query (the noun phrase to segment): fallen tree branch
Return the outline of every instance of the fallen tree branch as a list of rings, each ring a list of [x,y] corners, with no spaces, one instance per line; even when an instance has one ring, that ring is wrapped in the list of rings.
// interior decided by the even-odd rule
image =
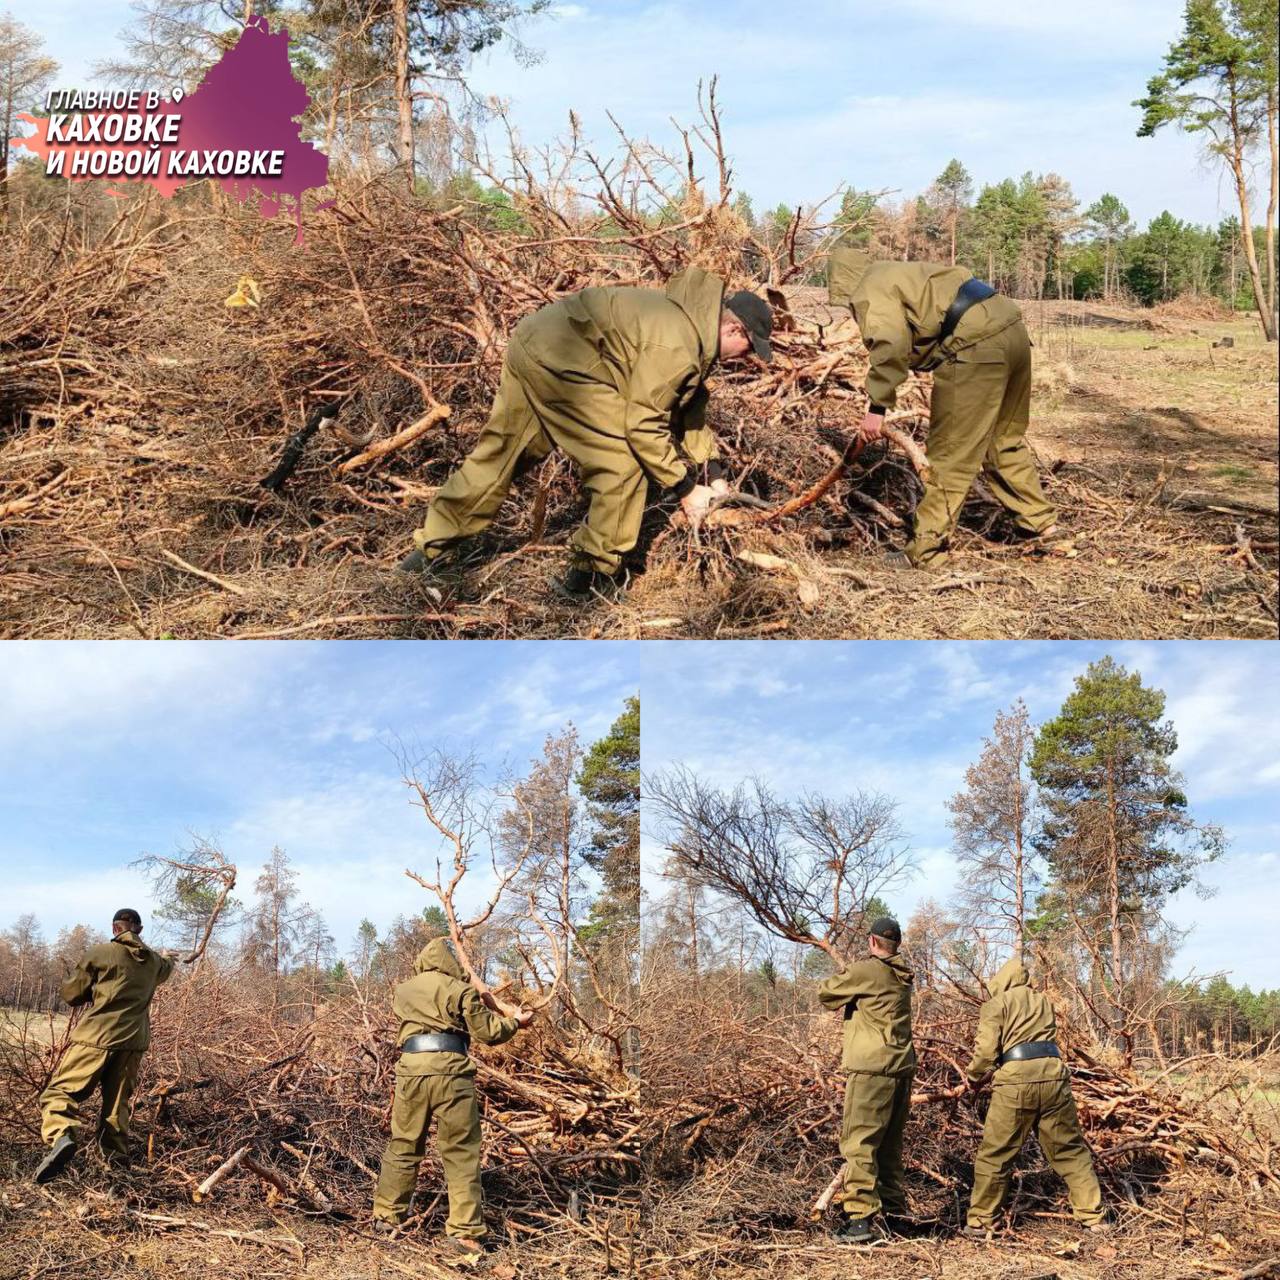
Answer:
[[[409,426],[387,439],[372,445],[354,457],[342,463],[338,468],[339,474],[347,474],[372,462],[377,461],[413,443],[424,435],[439,422],[449,417],[452,411],[449,405],[433,403],[426,413]]]
[[[240,1166],[249,1154],[250,1146],[247,1144],[240,1147],[211,1173],[208,1177],[192,1191],[192,1202],[199,1203],[208,1198],[220,1183]]]

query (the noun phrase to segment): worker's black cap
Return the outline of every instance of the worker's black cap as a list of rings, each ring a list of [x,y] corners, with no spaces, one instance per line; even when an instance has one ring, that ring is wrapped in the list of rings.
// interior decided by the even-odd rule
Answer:
[[[897,945],[901,945],[902,939],[901,929],[897,921],[888,917],[880,917],[873,921],[868,932],[874,936],[890,941]]]
[[[724,304],[744,325],[750,337],[753,349],[762,360],[770,363],[772,356],[770,338],[773,322],[772,308],[762,299],[751,291],[739,291],[725,298]]]
[[[136,929],[142,927],[142,920],[140,915],[136,910],[129,908],[122,908],[115,913],[112,919],[112,923],[119,922],[125,923],[132,929]]]

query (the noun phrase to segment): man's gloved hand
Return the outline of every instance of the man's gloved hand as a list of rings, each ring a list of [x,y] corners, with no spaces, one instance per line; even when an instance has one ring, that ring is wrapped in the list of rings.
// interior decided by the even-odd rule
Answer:
[[[708,511],[710,503],[716,492],[712,486],[702,485],[695,485],[685,497],[681,499],[681,506],[691,525],[696,527],[705,517]]]
[[[710,487],[713,493],[718,496],[727,495],[732,491],[728,481],[723,478],[718,478],[711,482]]]
[[[523,1028],[527,1028],[532,1022],[534,1015],[533,1011],[529,1009],[520,1009],[514,1016],[518,1027]]]
[[[860,435],[866,442],[873,442],[883,437],[884,415],[868,412],[864,416],[859,428]]]

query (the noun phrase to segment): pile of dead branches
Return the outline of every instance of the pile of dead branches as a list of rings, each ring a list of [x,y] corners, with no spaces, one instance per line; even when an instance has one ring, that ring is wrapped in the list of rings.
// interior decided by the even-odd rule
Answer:
[[[175,625],[241,624],[280,612],[270,579],[295,570],[292,590],[307,599],[306,569],[325,569],[327,605],[342,607],[333,574],[381,569],[398,558],[433,491],[473,443],[495,391],[507,335],[521,318],[570,291],[601,284],[658,286],[691,263],[718,273],[730,288],[766,288],[781,312],[776,364],[720,377],[715,420],[739,484],[771,511],[721,512],[713,524],[782,519],[816,503],[833,482],[811,493],[850,451],[849,423],[861,415],[865,356],[853,330],[790,315],[782,288],[812,274],[824,243],[815,209],[799,215],[780,245],[761,246],[731,206],[731,177],[712,100],[700,129],[684,136],[684,154],[671,156],[624,138],[620,158],[600,159],[575,136],[554,169],[538,177],[523,159],[512,174],[489,176],[505,204],[411,202],[391,183],[340,189],[334,207],[311,216],[301,251],[281,229],[198,188],[167,204],[149,192],[106,204],[79,189],[60,220],[35,219],[0,238],[0,552],[8,612],[49,633],[76,629],[85,613],[117,616],[147,634],[150,605],[201,585],[201,608]],[[582,514],[579,490],[564,459],[552,459],[526,482],[537,498],[509,504],[496,536],[515,549],[562,543]],[[849,534],[867,542],[901,524],[921,457],[909,438],[924,422],[926,398],[918,392],[907,400],[898,440],[915,462],[895,453],[864,486]],[[520,627],[516,616],[481,609],[473,624]],[[705,148],[715,175],[705,184],[696,176],[695,151]],[[290,435],[300,444],[277,467]]]
[[[701,990],[671,986],[649,1006],[653,1070],[645,1076],[650,1102],[666,1119],[652,1154],[656,1180],[653,1249],[679,1259],[696,1246],[725,1259],[765,1261],[758,1250],[792,1232],[811,1234],[830,1207],[840,1179],[839,1134],[844,1079],[839,1063],[840,1019],[799,1006],[794,994],[779,995],[777,1009],[765,1012],[713,978]],[[1210,1246],[1215,1233],[1253,1230],[1273,1239],[1280,1225],[1280,1169],[1275,1149],[1280,1115],[1258,1086],[1257,1068],[1216,1055],[1158,1070],[1123,1069],[1095,1046],[1079,1043],[1061,1033],[1077,1106],[1107,1198],[1128,1231],[1157,1225],[1189,1244]],[[905,1152],[912,1214],[942,1239],[962,1225],[987,1098],[965,1089],[962,1068],[968,1058],[977,1009],[957,1001],[934,1002],[929,1014],[916,1020],[917,1071]],[[1050,1172],[1033,1141],[1018,1162],[1006,1215],[1015,1232],[1069,1220],[1061,1184]]]
[[[848,227],[823,225],[821,207],[801,210],[778,244],[762,245],[734,209],[732,177],[713,100],[672,155],[626,137],[604,158],[575,135],[540,167],[518,153],[512,170],[483,173],[491,196],[409,200],[398,183],[338,184],[332,205],[309,215],[302,249],[285,229],[197,184],[168,203],[149,190],[109,201],[91,184],[0,237],[0,604],[6,636],[389,635],[446,636],[717,634],[864,634],[901,592],[829,561],[902,541],[920,492],[930,379],[912,379],[890,424],[890,442],[858,450],[866,354],[849,319],[827,309],[817,284],[828,244]],[[494,559],[461,602],[441,602],[391,574],[437,487],[468,452],[488,414],[510,329],[536,309],[586,285],[660,285],[691,264],[769,296],[779,311],[775,364],[716,372],[711,417],[734,481],[752,505],[718,512],[696,536],[662,509],[649,513],[638,553],[637,609],[616,609],[605,626],[566,613],[546,587],[586,506],[570,464],[556,454],[523,480],[492,531]],[[1122,493],[1084,468],[1049,478],[1072,533],[1104,543],[1119,528],[1141,562],[1149,601],[1098,589],[1088,608],[1117,610],[1093,632],[1160,633],[1166,596],[1184,592],[1186,568],[1169,560],[1169,475]],[[1238,510],[1202,556],[1194,602],[1220,597],[1270,609],[1265,511]],[[1017,619],[1044,611],[1015,565],[957,584],[1001,586]],[[1010,542],[1007,518],[981,485],[965,530]],[[947,603],[926,595],[910,633],[929,633]],[[1216,635],[1227,624],[1208,613],[1185,619]]]
[[[135,1101],[135,1131],[146,1144],[145,1166],[150,1181],[174,1202],[280,1203],[298,1212],[366,1219],[389,1122],[397,1053],[388,991],[342,993],[317,1006],[273,1006],[271,990],[208,968],[157,996],[154,1039]],[[504,1047],[476,1050],[485,1142],[483,1165],[487,1195],[504,1219],[534,1225],[543,1219],[582,1214],[625,1205],[635,1183],[640,1151],[653,1132],[653,1120],[640,1109],[637,1082],[617,1072],[604,1057],[580,1049],[552,1022],[544,1019]],[[0,1043],[0,1131],[9,1143],[37,1150],[38,1094],[72,1030],[42,1039],[37,1019],[27,1026],[12,1021]],[[420,1203],[418,1221],[441,1226],[444,1212],[443,1180],[439,1194]]]

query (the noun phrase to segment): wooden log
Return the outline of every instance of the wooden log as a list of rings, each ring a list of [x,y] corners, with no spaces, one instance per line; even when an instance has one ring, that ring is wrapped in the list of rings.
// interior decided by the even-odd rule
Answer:
[[[283,1177],[246,1154],[241,1161],[244,1168],[266,1183],[290,1198],[306,1200],[311,1199],[303,1191],[290,1185]]]
[[[896,427],[889,424],[883,424],[882,431],[884,438],[909,459],[921,480],[928,481],[931,475],[931,470],[924,451],[907,433]]]
[[[250,593],[244,588],[219,577],[192,564],[168,549],[161,547],[161,554],[171,563],[186,572],[233,594],[243,597]]]
[[[280,1145],[283,1149],[303,1162],[303,1167],[299,1174],[299,1182],[307,1191],[313,1203],[324,1212],[328,1213],[333,1211],[333,1203],[311,1176],[308,1170],[309,1159],[305,1153],[288,1143],[282,1141]]]
[[[814,504],[843,476],[865,447],[865,441],[858,438],[847,447],[843,455],[826,474],[806,491],[775,507],[764,510],[715,510],[703,521],[703,525],[713,527],[728,527],[752,525],[783,519],[806,509]]]

